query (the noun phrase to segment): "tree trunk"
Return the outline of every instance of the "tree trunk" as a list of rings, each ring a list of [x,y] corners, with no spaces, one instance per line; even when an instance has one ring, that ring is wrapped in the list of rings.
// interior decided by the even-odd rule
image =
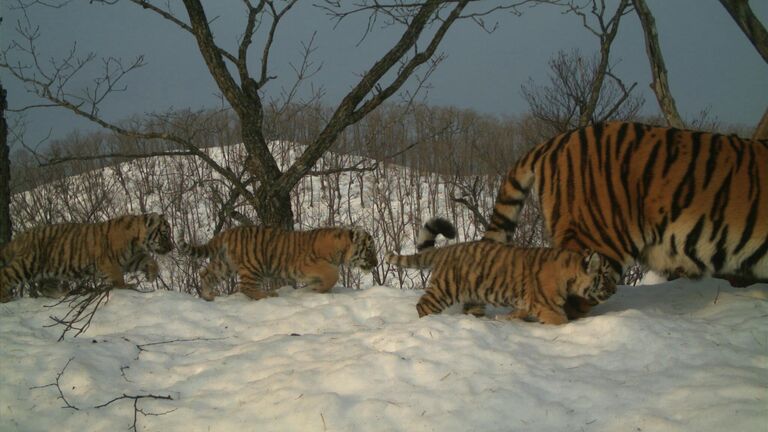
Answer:
[[[9,148],[7,139],[8,133],[8,126],[5,117],[5,111],[7,107],[6,91],[0,83],[0,247],[10,241],[12,234],[12,225],[10,217],[10,171]]]
[[[763,139],[768,140],[768,108],[767,108],[763,115],[755,130],[752,139]]]
[[[261,129],[261,115],[255,115],[251,112],[242,112],[241,117],[241,134],[248,156],[246,163],[247,170],[258,182],[254,195],[256,200],[250,203],[259,216],[259,224],[267,226],[274,226],[289,229],[293,228],[293,214],[291,206],[290,194],[291,190],[284,190],[280,188],[279,181],[283,175],[270,151]],[[254,103],[258,103],[258,99],[254,99]]]
[[[768,62],[768,32],[749,7],[748,0],[719,0],[726,9],[762,57],[767,64]]]
[[[256,210],[259,216],[261,225],[279,227],[289,229],[293,229],[293,219],[294,215],[291,206],[290,193],[285,193],[279,190],[269,189],[260,186],[256,193],[258,201],[258,205],[256,206]]]
[[[644,33],[647,53],[651,67],[653,78],[653,82],[651,86],[659,103],[660,108],[669,126],[679,128],[683,128],[684,124],[677,109],[668,84],[667,73],[658,39],[654,18],[644,0],[632,0],[641,23]]]

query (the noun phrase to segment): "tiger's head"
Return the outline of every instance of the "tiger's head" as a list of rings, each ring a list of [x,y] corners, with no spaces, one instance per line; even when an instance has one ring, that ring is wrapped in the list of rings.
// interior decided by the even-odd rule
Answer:
[[[616,293],[616,286],[618,282],[618,277],[608,261],[598,253],[586,250],[581,261],[581,267],[584,273],[578,275],[573,282],[570,293],[583,297],[596,304],[604,301]]]
[[[170,224],[166,219],[164,215],[156,213],[144,214],[145,220],[146,235],[145,242],[148,249],[159,254],[164,254],[168,253],[174,249]]]
[[[360,268],[365,271],[369,271],[378,265],[373,237],[367,231],[360,229],[355,229],[350,232],[351,240],[351,245],[347,254],[347,263]]]

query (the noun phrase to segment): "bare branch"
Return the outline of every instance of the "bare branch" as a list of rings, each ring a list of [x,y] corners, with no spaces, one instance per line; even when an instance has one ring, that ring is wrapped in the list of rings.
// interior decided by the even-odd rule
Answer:
[[[139,400],[145,399],[168,400],[174,400],[171,395],[156,395],[152,394],[132,395],[123,394],[123,395],[112,399],[103,404],[95,406],[97,409],[105,407],[117,401],[128,399],[133,400],[134,413],[132,426],[128,429],[137,432],[137,417],[139,413],[145,416],[156,416],[168,414],[176,410],[175,408],[171,410],[160,413],[148,413],[139,408],[138,405]]]
[[[432,16],[442,5],[441,1],[433,0],[427,2],[421,7],[396,45],[371,67],[354,88],[342,101],[325,128],[280,179],[280,189],[289,191],[309,170],[319,156],[328,149],[341,131],[349,125],[359,120],[377,107],[403,85],[417,67],[431,58],[448,29],[459,16],[469,0],[458,1],[455,7],[435,32],[425,50],[416,52],[400,69],[396,77],[391,84],[374,95],[358,109],[358,106],[375,87],[381,78],[411,49],[416,46],[419,37]]]
[[[71,291],[63,298],[53,305],[48,305],[45,307],[54,307],[65,303],[70,308],[65,315],[61,318],[51,315],[49,318],[55,322],[44,327],[50,327],[61,324],[64,328],[58,340],[59,341],[63,340],[67,332],[74,331],[74,338],[83,333],[89,328],[98,308],[108,300],[111,287],[102,284],[91,287],[84,284]]]
[[[297,0],[291,0],[279,13],[274,7],[273,3],[269,2],[270,9],[272,13],[273,19],[268,35],[267,41],[264,46],[262,57],[262,65],[260,78],[258,83],[258,87],[261,87],[266,84],[268,80],[272,79],[273,77],[268,76],[268,68],[270,51],[273,44],[276,31],[279,22],[286,13],[296,4]],[[244,56],[240,59],[245,62]]]
[[[50,387],[55,386],[59,393],[59,398],[63,400],[65,404],[65,406],[61,408],[66,408],[73,409],[77,411],[80,409],[73,405],[66,399],[63,393],[60,381],[65,371],[71,362],[75,357],[71,357],[62,369],[57,375],[55,382],[47,385],[30,387],[30,389],[38,389]]]
[[[720,0],[720,2],[726,9],[762,57],[767,64],[768,62],[768,32],[756,16],[750,7],[748,0]]]
[[[379,165],[378,161],[368,166],[360,166],[368,162],[366,161],[361,161],[356,164],[352,166],[348,167],[342,167],[334,169],[322,170],[318,171],[314,170],[308,172],[308,175],[317,176],[322,176],[341,173],[354,172],[360,173],[365,172],[371,172],[377,169]]]
[[[155,151],[157,152],[141,153],[113,153],[94,155],[81,155],[61,157],[54,157],[49,159],[45,162],[41,162],[40,166],[51,166],[74,161],[100,160],[107,159],[134,159],[149,158],[163,156],[168,156],[172,157],[181,156],[195,156],[196,153],[189,151]]]
[[[209,338],[195,337],[197,338],[176,339],[164,341],[153,342],[142,344],[135,344],[135,345],[139,352],[134,360],[139,360],[140,355],[147,350],[144,348],[151,346],[164,345],[168,344],[188,342],[209,341],[213,341],[224,340],[228,337],[213,338]],[[123,338],[124,340],[129,341],[127,338]]]
[[[183,30],[191,34],[194,34],[192,27],[178,18],[168,9],[162,9],[145,0],[130,0],[131,2],[160,16],[176,25]],[[218,47],[217,48],[222,56],[236,65],[238,62],[236,57],[222,48]],[[91,2],[95,2],[109,4],[115,4],[117,0],[91,0]]]

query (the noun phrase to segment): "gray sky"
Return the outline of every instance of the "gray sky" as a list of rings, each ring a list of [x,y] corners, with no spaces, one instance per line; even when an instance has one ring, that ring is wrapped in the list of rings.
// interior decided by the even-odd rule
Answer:
[[[148,65],[132,73],[125,81],[127,91],[112,95],[100,112],[107,120],[115,122],[135,114],[185,108],[215,107],[220,104],[216,88],[191,36],[155,14],[126,3],[104,7],[79,0],[62,9],[33,8],[29,16],[40,28],[38,47],[44,59],[61,58],[76,42],[79,53],[94,52],[100,57],[121,57],[128,60],[143,54]],[[548,60],[559,50],[580,49],[585,55],[597,51],[597,38],[582,27],[579,19],[551,6],[525,8],[522,17],[499,11],[487,20],[498,23],[498,29],[490,35],[468,20],[454,25],[440,47],[447,57],[432,77],[425,102],[436,105],[449,105],[504,116],[523,114],[528,108],[519,88],[532,77],[538,84],[548,84]],[[647,0],[655,18],[673,93],[683,117],[691,119],[704,109],[720,122],[755,125],[768,104],[768,67],[717,0]],[[396,42],[401,30],[379,28],[360,43],[363,28],[360,20],[345,21],[334,30],[332,22],[308,1],[299,3],[287,16],[278,32],[269,73],[280,77],[265,88],[266,96],[274,96],[293,81],[289,64],[301,62],[301,45],[317,31],[314,63],[322,66],[310,84],[324,89],[327,104],[336,104],[357,81],[359,75]],[[657,103],[648,86],[651,80],[641,29],[635,14],[624,16],[612,53],[613,70],[627,83],[638,82],[637,90],[646,98],[645,113],[657,113]],[[24,112],[28,126],[24,140],[32,146],[49,134],[57,139],[77,129],[94,129],[93,125],[60,108],[47,108]],[[206,1],[209,18],[218,16],[212,25],[219,44],[231,52],[236,51],[236,38],[242,31],[244,19],[241,1]],[[7,90],[10,109],[41,102],[26,93],[24,86],[0,69],[0,79]],[[19,14],[9,8],[16,0],[1,1],[0,45],[5,48],[16,35],[15,28]],[[764,25],[768,23],[768,1],[751,1],[751,6]],[[74,92],[92,83],[85,76],[68,87]],[[258,47],[250,53],[252,71],[257,71]],[[187,19],[179,3],[178,16]],[[309,82],[303,89],[308,94]]]

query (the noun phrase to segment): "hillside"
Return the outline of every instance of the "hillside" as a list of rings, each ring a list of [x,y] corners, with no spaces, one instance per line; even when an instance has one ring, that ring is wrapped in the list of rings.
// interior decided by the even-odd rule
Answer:
[[[173,254],[160,260],[164,272],[159,283],[140,285],[149,292],[113,291],[85,334],[56,342],[62,331],[49,317],[65,315],[67,308],[50,299],[26,297],[0,306],[0,431],[114,430],[181,431],[513,431],[761,431],[768,422],[768,284],[735,290],[722,280],[678,281],[624,288],[587,318],[557,327],[519,321],[507,322],[461,315],[456,310],[419,320],[415,308],[424,276],[416,272],[401,273],[380,265],[375,278],[347,268],[341,282],[328,296],[284,286],[277,297],[255,302],[236,292],[207,303],[194,296],[197,266]],[[205,239],[219,220],[217,206],[228,190],[195,160],[159,160],[130,162],[49,185],[15,197],[15,216],[26,226],[46,221],[99,219],[123,212],[162,211],[187,238]],[[311,176],[299,186],[295,198],[298,227],[356,224],[372,231],[381,254],[392,249],[410,250],[417,225],[429,215],[442,214],[456,221],[462,239],[478,235],[471,214],[451,200],[461,179],[414,173],[401,167],[381,165],[367,171]],[[367,161],[328,157],[317,170]],[[488,179],[478,196],[486,207],[492,203],[494,187]],[[236,145],[216,155],[237,165]],[[245,215],[247,206],[236,206]]]
[[[768,424],[765,394],[768,386],[768,286],[734,289],[717,280],[698,282],[679,281],[644,287],[626,287],[588,318],[557,327],[521,322],[501,322],[450,313],[418,319],[414,306],[421,291],[379,286],[356,290],[338,287],[328,296],[283,287],[279,297],[253,302],[239,293],[207,303],[188,295],[163,290],[145,294],[128,291],[114,292],[85,335],[55,343],[61,329],[44,327],[61,308],[47,309],[45,299],[24,299],[0,306],[0,343],[3,359],[0,378],[0,431],[90,430],[95,431],[127,430],[134,422],[133,399],[121,399],[101,408],[95,407],[121,396],[155,395],[172,399],[138,399],[136,429],[172,431],[433,431],[724,431],[760,431]]]

